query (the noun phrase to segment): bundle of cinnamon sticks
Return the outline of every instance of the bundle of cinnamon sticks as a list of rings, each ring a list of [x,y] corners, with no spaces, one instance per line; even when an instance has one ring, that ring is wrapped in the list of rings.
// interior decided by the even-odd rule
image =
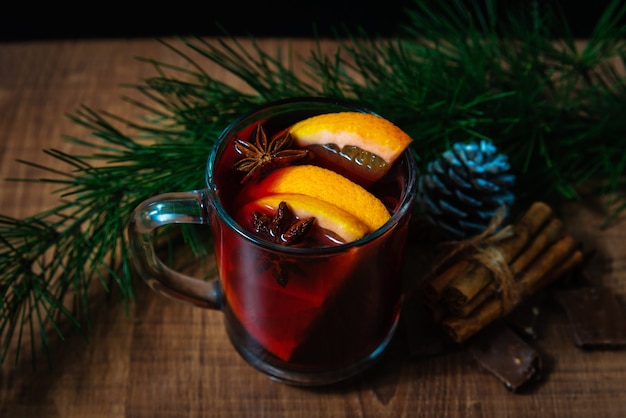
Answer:
[[[506,315],[527,298],[582,263],[583,255],[576,240],[565,233],[564,223],[554,216],[552,208],[543,202],[535,202],[521,218],[507,228],[501,239],[489,241],[485,246],[479,243],[468,251],[462,251],[450,261],[441,265],[427,285],[425,296],[427,305],[431,308],[437,321],[456,342],[463,342],[496,319]]]

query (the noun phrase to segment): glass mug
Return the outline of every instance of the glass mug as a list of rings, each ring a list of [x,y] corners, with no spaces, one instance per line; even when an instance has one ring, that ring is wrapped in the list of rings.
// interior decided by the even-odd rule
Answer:
[[[319,114],[344,111],[371,112],[359,106],[323,98],[295,98],[267,104],[240,117],[223,131],[209,156],[206,171],[206,189],[160,194],[139,204],[130,218],[127,230],[136,268],[148,285],[158,293],[205,308],[221,311],[224,317],[225,328],[233,346],[248,363],[274,380],[293,385],[310,386],[326,385],[350,378],[369,367],[379,358],[395,332],[399,319],[401,292],[401,266],[415,192],[417,171],[414,158],[408,149],[395,163],[393,175],[384,176],[390,180],[381,188],[394,203],[391,219],[379,229],[355,241],[341,245],[313,248],[290,247],[266,241],[240,226],[225,208],[226,198],[238,185],[219,163],[238,134],[261,122],[282,129],[302,119]],[[161,226],[174,223],[210,224],[218,274],[209,281],[191,277],[167,267],[155,254],[153,231]],[[282,284],[275,279],[277,274],[288,281]]]

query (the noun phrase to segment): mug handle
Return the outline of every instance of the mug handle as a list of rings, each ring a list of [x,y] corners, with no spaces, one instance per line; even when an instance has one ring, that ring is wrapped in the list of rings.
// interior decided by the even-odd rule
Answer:
[[[157,195],[142,202],[135,208],[127,225],[127,237],[133,256],[135,267],[149,287],[155,291],[169,297],[209,309],[221,310],[223,305],[223,293],[217,276],[206,280],[201,280],[178,272],[165,265],[156,255],[154,247],[154,231],[159,227],[170,224],[184,223],[193,224],[210,224],[210,206],[208,202],[207,189],[184,192],[176,192]]]

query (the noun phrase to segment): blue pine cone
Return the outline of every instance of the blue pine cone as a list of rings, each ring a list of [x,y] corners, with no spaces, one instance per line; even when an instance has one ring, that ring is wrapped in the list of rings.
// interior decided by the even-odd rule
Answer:
[[[505,207],[505,220],[508,216],[509,210],[515,199],[514,195],[510,190],[515,180],[515,176],[509,173],[510,167],[507,156],[497,153],[496,147],[488,140],[482,140],[478,143],[474,142],[464,144],[458,143],[453,145],[452,149],[445,151],[440,159],[430,162],[427,167],[427,172],[420,176],[418,188],[418,201],[428,220],[435,226],[443,229],[445,234],[458,239],[463,239],[483,232],[493,218],[498,208]]]

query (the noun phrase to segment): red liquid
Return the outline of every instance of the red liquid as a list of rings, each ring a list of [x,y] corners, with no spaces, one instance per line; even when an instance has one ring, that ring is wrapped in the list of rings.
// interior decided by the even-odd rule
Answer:
[[[355,246],[330,254],[291,254],[270,251],[242,238],[240,234],[222,225],[215,215],[212,224],[217,241],[222,244],[216,251],[226,302],[226,320],[230,335],[242,342],[246,350],[283,366],[285,362],[294,367],[304,369],[324,369],[358,362],[372,353],[385,339],[397,320],[399,310],[400,268],[408,221],[408,216],[380,237],[361,246]],[[232,165],[241,156],[229,145],[215,166],[214,174],[220,200],[228,212],[234,217],[238,208],[234,207],[243,174],[234,170]],[[367,188],[384,202],[393,215],[404,192],[407,163],[403,160],[394,166],[386,176]],[[300,245],[318,246],[336,245],[320,230],[313,232],[312,239]],[[287,123],[267,132],[269,137],[278,130],[288,127]],[[245,219],[239,217],[238,222],[245,228],[249,228]],[[248,139],[243,133],[239,138]],[[315,159],[305,163],[317,163]]]

